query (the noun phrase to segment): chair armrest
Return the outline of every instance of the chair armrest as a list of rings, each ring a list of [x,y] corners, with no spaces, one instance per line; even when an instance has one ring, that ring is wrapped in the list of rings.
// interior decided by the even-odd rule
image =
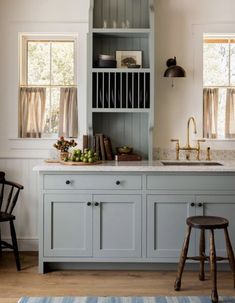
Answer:
[[[4,183],[8,185],[10,185],[16,187],[21,190],[24,189],[24,186],[21,185],[17,183],[11,181],[5,180]]]

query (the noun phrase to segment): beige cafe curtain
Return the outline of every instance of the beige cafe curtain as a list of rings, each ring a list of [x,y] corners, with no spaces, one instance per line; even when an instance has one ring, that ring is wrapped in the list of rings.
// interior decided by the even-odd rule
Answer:
[[[217,133],[218,113],[218,88],[204,88],[203,91],[203,136],[206,138],[217,138]]]
[[[73,87],[68,87],[66,88],[61,88],[60,91],[60,104],[59,125],[59,136],[64,136],[68,138],[78,137],[78,120],[77,99],[77,88]]]
[[[45,111],[46,97],[46,89],[41,87],[40,88],[36,87],[20,87],[20,101],[19,120],[20,128],[19,126],[20,137],[24,138],[28,137],[29,138],[40,138],[43,131],[43,124]]]
[[[235,89],[229,88],[227,89],[226,102],[226,106],[225,125],[225,137],[228,138],[235,138]]]

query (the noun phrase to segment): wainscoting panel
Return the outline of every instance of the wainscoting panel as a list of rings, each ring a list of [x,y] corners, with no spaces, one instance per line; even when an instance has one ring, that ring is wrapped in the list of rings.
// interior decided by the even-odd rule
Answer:
[[[38,250],[38,173],[33,171],[33,167],[42,161],[42,159],[30,159],[8,158],[0,158],[0,170],[5,171],[6,175],[6,179],[22,184],[24,186],[24,190],[20,194],[16,207],[14,211],[16,218],[15,224],[19,247],[20,251],[33,251]],[[9,224],[1,223],[1,230],[2,238],[9,241],[10,235]]]

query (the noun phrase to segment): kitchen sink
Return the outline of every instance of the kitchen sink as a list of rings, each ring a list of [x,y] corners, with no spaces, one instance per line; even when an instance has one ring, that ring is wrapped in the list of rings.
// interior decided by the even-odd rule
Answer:
[[[170,161],[161,161],[162,164],[166,166],[222,166],[224,165],[218,162],[200,161],[196,161],[198,162],[192,161],[193,162],[187,161],[174,161],[176,162]]]

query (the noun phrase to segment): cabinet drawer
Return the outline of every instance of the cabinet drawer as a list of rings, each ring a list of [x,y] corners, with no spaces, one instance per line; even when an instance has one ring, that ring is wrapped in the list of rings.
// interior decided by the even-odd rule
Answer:
[[[165,190],[234,190],[235,176],[223,175],[204,175],[163,175],[162,176],[158,175],[147,175],[147,189],[154,190],[160,190],[158,189]]]
[[[67,190],[76,189],[91,189],[95,190],[97,189],[126,190],[124,189],[130,190],[141,189],[142,187],[141,176],[131,175],[74,175],[67,174],[63,175],[44,175],[44,189],[69,189]]]

